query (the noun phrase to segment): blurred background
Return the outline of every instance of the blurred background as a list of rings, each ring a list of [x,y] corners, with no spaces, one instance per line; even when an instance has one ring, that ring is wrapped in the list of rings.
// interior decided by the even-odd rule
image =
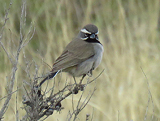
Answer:
[[[18,69],[16,76],[14,91],[19,88],[18,92],[13,94],[10,104],[4,118],[5,121],[16,120],[16,98],[18,103],[17,107],[19,111],[20,118],[24,116],[25,112],[22,108],[22,95],[24,94],[23,81],[30,81],[25,71],[27,61],[31,61],[37,64],[39,68],[39,76],[41,76],[50,70],[50,68],[55,60],[61,53],[66,45],[77,35],[81,27],[89,23],[95,24],[99,29],[99,38],[104,47],[104,54],[102,62],[98,68],[93,73],[93,79],[104,69],[105,69],[101,76],[96,81],[88,86],[85,92],[83,99],[96,87],[96,91],[87,106],[81,112],[78,117],[80,121],[85,119],[87,114],[89,114],[93,121],[113,121],[117,120],[130,121],[159,121],[160,119],[160,68],[160,44],[159,5],[159,0],[80,0],[26,0],[26,23],[23,29],[24,35],[28,33],[31,25],[35,27],[35,33],[32,39],[20,55]],[[16,46],[18,43],[20,36],[20,22],[22,1],[14,0],[12,3],[8,17],[9,19],[6,24],[3,36],[2,41],[9,52],[14,55]],[[3,49],[0,47],[0,98],[7,96],[8,78],[10,75],[12,67]],[[60,113],[56,112],[46,120],[49,121],[64,121],[66,118],[69,110],[72,110],[71,96],[61,103],[64,108]],[[8,0],[0,0],[0,26],[2,26],[4,22],[5,10],[8,9],[10,1]],[[69,76],[63,73],[61,81],[65,81]],[[76,104],[80,95],[74,95],[74,103]],[[33,76],[35,72],[31,68],[30,73]],[[4,99],[0,101],[0,105],[4,104]],[[52,84],[52,79],[47,83]],[[56,78],[60,78],[59,74]]]

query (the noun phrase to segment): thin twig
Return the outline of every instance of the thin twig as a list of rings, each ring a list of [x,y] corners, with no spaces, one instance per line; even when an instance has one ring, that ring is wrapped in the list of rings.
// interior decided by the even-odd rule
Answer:
[[[9,96],[10,95],[11,95],[18,91],[20,88],[19,89],[14,91],[10,94],[8,94],[5,96],[1,98],[0,97],[0,101]]]
[[[154,103],[153,102],[152,94],[150,90],[149,82],[148,79],[142,68],[142,67],[140,67],[146,79],[147,82],[147,86],[148,86],[148,93],[150,95],[150,98],[148,99],[148,103],[149,103],[149,101],[151,97],[152,107],[153,107],[153,114],[152,114],[152,119],[151,120],[153,120],[154,117]],[[144,118],[145,121],[147,117],[147,110],[148,110],[148,105],[146,110],[146,113]],[[149,104],[148,104],[149,105]]]
[[[101,74],[97,74],[99,75],[92,80],[87,83],[88,84],[92,83],[94,81],[101,76],[102,72],[103,73],[105,69],[104,69],[99,73]]]

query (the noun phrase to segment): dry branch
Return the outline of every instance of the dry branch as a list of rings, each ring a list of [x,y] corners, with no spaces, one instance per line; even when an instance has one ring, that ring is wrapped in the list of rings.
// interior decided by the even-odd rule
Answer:
[[[29,93],[26,89],[26,94],[23,98],[23,104],[27,105],[23,108],[25,109],[27,113],[24,117],[25,117],[25,120],[30,120],[34,121],[38,120],[42,118],[46,119],[48,116],[52,115],[54,111],[60,111],[63,109],[62,104],[61,102],[69,96],[73,94],[77,94],[80,91],[84,91],[85,87],[87,87],[88,83],[84,84],[81,84],[81,80],[79,84],[69,84],[65,85],[63,89],[60,90],[56,93],[54,93],[53,88],[50,89],[51,93],[48,97],[46,94],[47,93],[49,93],[40,89],[42,88],[37,87],[37,82],[35,79],[35,83],[32,85],[31,90]],[[74,114],[74,119],[72,120],[75,120],[80,112],[81,112],[88,103],[92,96],[95,90],[94,88],[93,92],[88,95],[85,100],[82,104],[81,106],[80,103],[83,93],[79,99],[79,101],[76,108],[70,116],[71,117],[67,120],[71,120],[71,119]]]
[[[24,38],[23,35],[21,27],[22,29],[25,25],[25,22],[22,20],[25,19],[26,15],[25,7],[26,5],[26,1],[24,0],[22,2],[21,11],[20,28],[20,36],[19,43],[18,47],[16,51],[16,54],[12,60],[11,56],[12,58],[11,52],[7,51],[6,47],[5,46],[2,42],[3,32],[5,28],[6,23],[7,25],[8,15],[12,4],[12,0],[10,2],[10,4],[9,9],[6,11],[4,24],[3,25],[1,29],[0,38],[0,45],[6,54],[12,65],[13,66],[11,72],[11,76],[9,80],[10,82],[8,88],[9,86],[8,92],[8,96],[7,94],[6,99],[0,111],[0,120],[2,119],[4,115],[8,108],[9,103],[13,93],[13,89],[15,80],[16,73],[18,68],[19,60],[20,53],[24,47],[28,44],[28,42],[32,39],[34,32],[33,33],[31,37],[31,39],[30,37],[28,41],[28,38]]]

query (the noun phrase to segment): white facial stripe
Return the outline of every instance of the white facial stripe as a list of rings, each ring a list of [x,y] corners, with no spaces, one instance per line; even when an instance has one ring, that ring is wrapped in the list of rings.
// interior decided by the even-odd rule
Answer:
[[[91,34],[91,32],[90,32],[85,29],[81,29],[81,32],[88,34]]]
[[[94,34],[98,35],[99,31],[96,33]]]
[[[83,40],[87,40],[89,38],[87,37],[85,38],[80,38]]]

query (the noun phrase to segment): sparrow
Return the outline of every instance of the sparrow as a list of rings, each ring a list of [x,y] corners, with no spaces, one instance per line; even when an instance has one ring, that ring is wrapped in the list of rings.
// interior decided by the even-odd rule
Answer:
[[[98,67],[101,62],[103,54],[103,46],[100,42],[98,36],[99,31],[98,30],[97,26],[96,26],[93,24],[87,24],[81,29],[77,37],[72,40],[65,48],[61,55],[57,58],[53,65],[52,70],[51,70],[49,75],[42,80],[39,85],[41,86],[45,81],[54,77],[59,73],[62,72],[67,72],[75,78],[76,77],[80,77],[84,78],[87,75],[92,75],[92,71]]]

